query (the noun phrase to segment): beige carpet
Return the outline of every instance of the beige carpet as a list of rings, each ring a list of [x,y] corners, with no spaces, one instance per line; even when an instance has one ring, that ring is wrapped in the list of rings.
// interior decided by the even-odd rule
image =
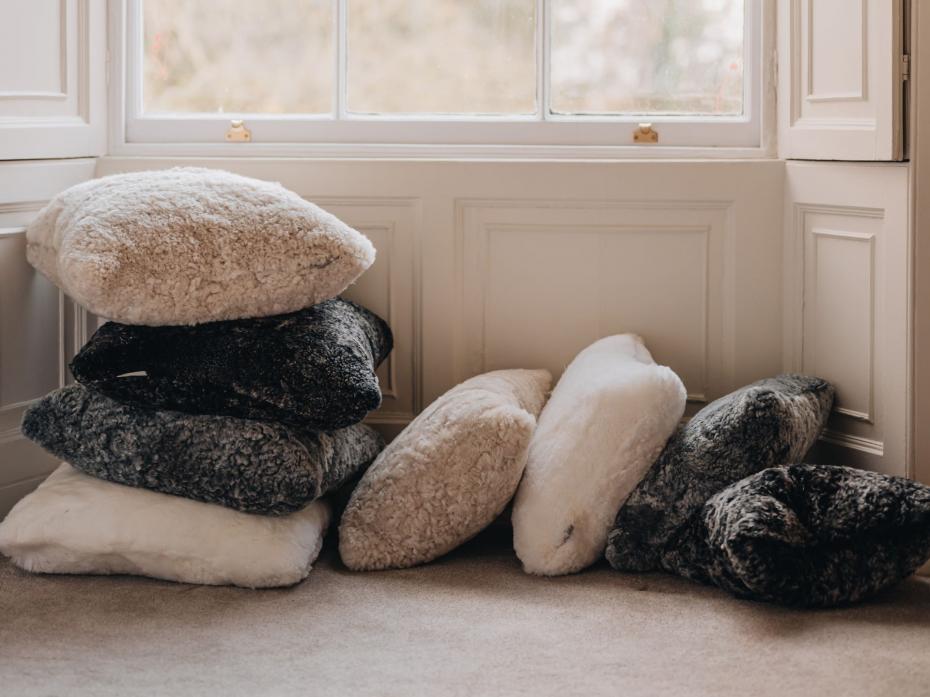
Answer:
[[[810,612],[787,610],[733,599],[719,591],[662,575],[621,575],[605,567],[553,581],[524,576],[503,538],[486,536],[440,562],[413,570],[362,574],[347,572],[329,552],[304,583],[290,590],[258,591],[190,586],[126,577],[101,578],[30,576],[0,561],[0,696],[37,695],[433,695],[611,695],[752,696],[783,695],[902,697],[930,694],[930,581],[914,578],[866,605],[842,610]]]

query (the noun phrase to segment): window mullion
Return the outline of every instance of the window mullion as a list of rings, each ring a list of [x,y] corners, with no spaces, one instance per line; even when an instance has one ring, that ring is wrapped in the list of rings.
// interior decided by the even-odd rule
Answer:
[[[346,102],[347,52],[347,0],[332,0],[335,2],[336,42],[336,55],[335,64],[336,78],[334,82],[336,93],[334,103],[335,108],[334,119],[339,120],[344,120],[347,112]]]
[[[745,114],[753,108],[753,81],[752,76],[755,70],[755,64],[761,52],[760,47],[754,40],[755,11],[759,11],[758,3],[748,0],[744,0],[743,13],[744,26],[743,31],[743,113]],[[759,42],[761,45],[761,35]]]
[[[550,46],[549,27],[549,0],[537,0],[536,54],[537,94],[536,116],[539,121],[547,121],[549,109],[549,66],[550,62],[549,53]]]
[[[127,89],[127,118],[139,118],[144,112],[143,87],[143,60],[145,47],[141,5],[137,3],[129,3],[127,7],[127,39],[126,43],[127,53],[127,74],[128,78]]]

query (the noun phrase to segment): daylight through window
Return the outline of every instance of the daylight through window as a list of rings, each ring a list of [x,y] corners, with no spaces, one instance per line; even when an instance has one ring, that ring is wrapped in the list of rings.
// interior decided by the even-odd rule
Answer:
[[[222,143],[234,119],[245,120],[253,143],[302,143],[327,153],[344,144],[354,153],[413,152],[418,145],[476,148],[525,148],[512,154],[545,157],[544,147],[631,145],[639,122],[659,125],[659,146],[760,148],[762,128],[763,1],[757,0],[362,0],[139,0],[125,4],[125,132],[125,143]],[[570,154],[588,158],[591,149]]]
[[[341,6],[332,0],[143,0],[144,57],[142,94],[144,113],[321,114],[371,116],[407,114],[512,115],[683,115],[730,116],[743,114],[744,0],[551,0],[541,6],[549,14],[543,52],[539,46],[540,3],[535,0],[348,0]]]

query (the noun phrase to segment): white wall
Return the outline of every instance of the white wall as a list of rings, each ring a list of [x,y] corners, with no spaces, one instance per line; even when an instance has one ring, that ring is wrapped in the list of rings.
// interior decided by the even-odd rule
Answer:
[[[3,14],[0,23],[0,159],[58,158],[100,155],[106,151],[106,3],[102,0],[14,0],[2,3]]]
[[[62,190],[93,176],[95,164],[91,158],[74,160],[0,163],[0,515],[4,514],[14,502],[37,485],[56,464],[55,459],[21,436],[20,425],[23,411],[31,401],[64,384],[69,378],[66,369],[67,363],[86,338],[87,327],[84,316],[63,294],[26,262],[24,232],[26,224],[49,199]]]
[[[836,385],[837,395],[833,413],[820,449],[811,456],[816,460],[860,466],[897,475],[912,474],[910,307],[911,292],[910,231],[908,216],[908,164],[790,162],[786,164],[785,209],[785,369],[822,376]]]

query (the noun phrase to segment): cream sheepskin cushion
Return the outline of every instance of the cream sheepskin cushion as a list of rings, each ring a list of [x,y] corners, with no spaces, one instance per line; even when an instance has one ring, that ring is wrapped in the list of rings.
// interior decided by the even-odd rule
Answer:
[[[310,306],[339,294],[373,263],[376,252],[368,239],[330,214],[277,184],[210,169],[177,168],[109,176],[80,184],[60,193],[39,213],[26,231],[28,260],[72,298],[97,315],[126,324],[176,325],[280,314]]]
[[[351,496],[340,525],[340,555],[350,569],[365,570],[407,567],[431,561],[467,541],[494,520],[512,498],[524,469],[529,443],[552,380],[546,370],[501,370],[471,378],[443,395],[427,408],[378,456]]]
[[[0,525],[0,551],[20,567],[32,572],[98,574],[134,574],[188,583],[243,586],[253,588],[293,585],[306,577],[321,548],[330,515],[329,505],[320,499],[290,516],[274,517],[252,515],[215,505],[98,480],[63,463],[38,489],[18,502]]]
[[[656,365],[639,336],[628,334],[603,338],[581,352],[566,369],[541,415],[530,445],[526,469],[514,502],[512,517],[515,549],[527,573],[550,575],[573,573],[590,565],[603,554],[616,511],[650,468],[680,421],[685,408],[686,391],[679,377],[668,367]]]

